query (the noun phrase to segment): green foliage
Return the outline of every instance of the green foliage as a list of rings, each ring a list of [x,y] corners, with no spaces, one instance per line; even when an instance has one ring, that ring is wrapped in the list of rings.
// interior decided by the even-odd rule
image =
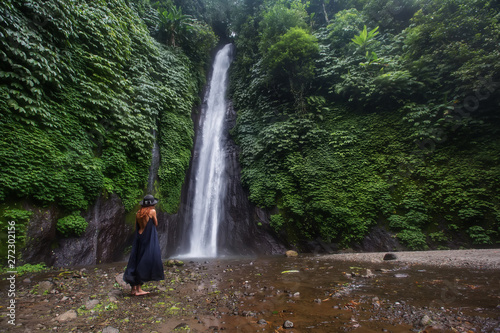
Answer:
[[[192,18],[188,15],[182,14],[182,9],[174,5],[170,5],[168,9],[160,8],[158,9],[160,20],[159,31],[160,35],[160,39],[168,45],[176,47],[176,37],[185,34],[189,31],[193,29],[192,24]]]
[[[60,233],[65,237],[70,237],[74,236],[79,237],[85,232],[88,225],[88,222],[76,212],[71,215],[58,219],[56,226],[58,232]]]
[[[130,7],[120,0],[101,2],[70,2],[54,0],[44,2],[11,0],[2,9],[0,29],[0,76],[2,80],[0,87],[0,136],[0,165],[3,171],[0,177],[0,201],[33,198],[37,204],[44,205],[55,202],[67,212],[86,209],[102,192],[117,193],[121,198],[127,210],[132,209],[142,195],[147,180],[155,131],[168,137],[170,129],[158,129],[161,119],[175,113],[179,128],[188,129],[180,134],[181,140],[168,142],[168,146],[162,146],[163,153],[181,159],[182,163],[170,175],[168,186],[163,186],[163,193],[173,193],[166,204],[175,207],[187,166],[186,147],[193,140],[191,110],[197,100],[196,96],[203,82],[203,68],[215,40],[212,30],[201,24],[193,24],[192,29],[183,33],[198,32],[188,58],[179,50],[165,47],[153,39],[144,23],[155,25],[160,22],[159,14],[143,1],[132,1]]]
[[[425,234],[420,230],[404,230],[397,234],[397,238],[407,247],[412,250],[424,250],[428,249],[428,246],[426,240]]]
[[[26,233],[29,220],[33,213],[33,212],[21,209],[19,204],[14,205],[2,204],[0,208],[0,262],[5,263],[8,258],[8,254],[12,255],[15,254],[15,257],[19,257],[20,249],[24,248],[26,239]],[[11,244],[15,245],[15,252],[9,252],[8,245]],[[11,243],[13,239],[15,243]]]
[[[487,231],[483,227],[479,226],[476,225],[469,228],[467,231],[474,244],[481,245],[491,244],[492,242],[490,236],[489,236]]]
[[[253,6],[253,14],[240,21],[236,33],[237,58],[232,71],[231,93],[238,113],[237,125],[232,132],[241,148],[242,180],[255,204],[265,207],[277,207],[280,213],[272,216],[272,225],[293,242],[318,237],[346,246],[361,239],[377,222],[398,233],[397,238],[410,249],[425,249],[429,246],[449,246],[468,237],[476,245],[492,244],[498,240],[500,171],[497,105],[500,100],[498,60],[498,11],[494,11],[495,2],[481,0],[383,1],[310,1],[315,22],[306,29],[292,8],[280,2],[261,7]],[[300,79],[292,73],[304,73],[290,66],[297,58],[306,63],[302,37],[308,34],[315,36],[319,51],[314,62]],[[381,26],[370,31],[366,26]],[[321,14],[325,20],[315,19]]]
[[[45,271],[49,269],[46,265],[45,263],[41,263],[37,264],[23,264],[25,265],[15,267],[15,271],[16,271],[18,276],[21,276],[28,273],[37,273]],[[5,273],[12,270],[13,269],[7,267],[5,268],[0,268],[0,274]]]
[[[377,31],[379,27],[374,28],[373,30],[367,31],[367,29],[366,24],[363,29],[360,33],[359,35],[355,36],[352,40],[353,43],[357,44],[360,48],[364,49],[374,42],[374,37],[380,33]]]
[[[289,2],[285,1],[272,2],[269,8],[263,12],[263,16],[260,22],[259,27],[261,34],[259,46],[262,54],[265,54],[269,48],[278,41],[280,37],[284,34],[291,28],[296,27],[305,29],[307,26],[305,20],[307,13],[303,4],[299,0],[294,0]]]

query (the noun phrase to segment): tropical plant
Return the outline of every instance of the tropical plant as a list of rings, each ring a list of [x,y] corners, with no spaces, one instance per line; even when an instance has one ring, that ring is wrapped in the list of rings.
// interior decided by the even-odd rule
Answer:
[[[160,19],[160,23],[158,28],[160,36],[159,39],[164,42],[171,46],[176,46],[176,40],[181,36],[193,28],[193,20],[191,16],[182,13],[182,8],[172,5],[168,9],[160,8],[158,10]]]
[[[359,35],[355,36],[352,40],[353,43],[357,44],[360,48],[364,50],[371,44],[375,41],[374,37],[378,35],[380,33],[377,31],[379,27],[374,28],[373,30],[367,31],[367,29],[366,24],[363,29],[360,33]]]

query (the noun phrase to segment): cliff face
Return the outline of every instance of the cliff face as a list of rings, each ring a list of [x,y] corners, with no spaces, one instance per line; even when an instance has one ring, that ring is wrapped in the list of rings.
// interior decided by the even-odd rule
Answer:
[[[57,267],[64,266],[89,265],[123,260],[123,252],[133,233],[133,226],[125,224],[125,210],[119,197],[113,194],[108,198],[101,196],[97,199],[94,205],[88,209],[84,216],[89,225],[82,237],[74,238],[58,238],[56,231],[56,225],[59,212],[53,207],[42,209],[30,207],[24,207],[35,212],[27,227],[27,238],[26,245],[22,252],[22,260],[32,263],[44,262]]]

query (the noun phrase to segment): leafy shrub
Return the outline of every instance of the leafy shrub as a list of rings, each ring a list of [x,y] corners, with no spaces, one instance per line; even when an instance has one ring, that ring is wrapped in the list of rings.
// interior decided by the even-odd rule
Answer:
[[[397,237],[404,245],[413,250],[424,250],[428,249],[425,235],[422,231],[418,230],[410,230],[406,229],[398,233]]]
[[[278,214],[273,214],[275,215],[271,215],[270,220],[270,225],[277,231],[278,231],[282,228],[284,224],[284,217]]]
[[[491,244],[492,242],[490,236],[489,236],[484,228],[476,225],[471,227],[467,230],[468,236],[472,239],[473,243],[474,244],[478,245],[482,245]]]
[[[25,264],[21,266],[17,266],[14,271],[16,271],[18,276],[21,276],[27,273],[35,273],[42,272],[48,270],[48,268],[45,263],[41,263],[37,264]],[[0,273],[10,271],[13,269],[9,268],[3,268],[5,269],[0,269]]]
[[[429,234],[429,236],[432,241],[437,243],[444,242],[448,241],[449,239],[444,232],[443,230],[435,232]]]
[[[60,219],[58,219],[56,227],[58,232],[60,232],[63,236],[68,237],[74,236],[78,237],[82,235],[86,230],[88,223],[84,218],[80,216],[75,213],[72,214]]]

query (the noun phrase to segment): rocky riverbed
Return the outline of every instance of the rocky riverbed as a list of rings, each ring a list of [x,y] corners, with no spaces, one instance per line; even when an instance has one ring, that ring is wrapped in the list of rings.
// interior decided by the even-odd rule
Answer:
[[[4,274],[1,283],[1,306],[0,331],[35,332],[39,331],[64,332],[293,332],[500,332],[500,270],[491,262],[500,260],[498,249],[480,253],[487,260],[473,259],[469,265],[461,266],[458,261],[464,253],[443,252],[431,255],[436,261],[420,259],[410,260],[405,257],[412,254],[396,253],[397,260],[383,261],[384,254],[345,254],[322,256],[301,255],[290,258],[280,256],[253,258],[186,259],[181,266],[165,267],[165,281],[149,283],[143,288],[151,293],[145,296],[130,296],[129,288],[119,279],[127,263],[57,269],[51,269],[46,272],[27,274],[16,278],[15,295],[15,326],[8,323],[9,282]],[[444,261],[457,264],[443,266]],[[458,260],[446,260],[455,256]]]

